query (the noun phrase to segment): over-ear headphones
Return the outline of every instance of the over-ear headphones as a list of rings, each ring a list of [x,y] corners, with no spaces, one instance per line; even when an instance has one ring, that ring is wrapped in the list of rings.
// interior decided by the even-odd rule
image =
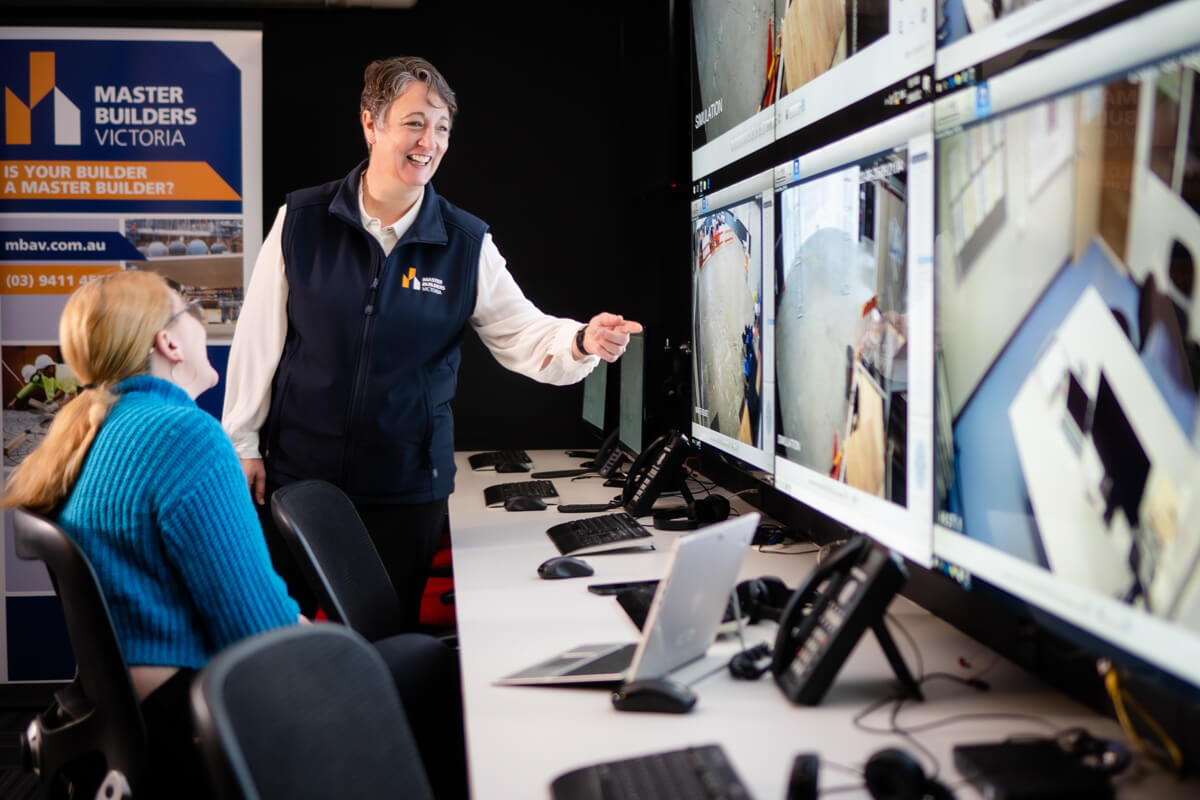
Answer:
[[[653,515],[653,524],[656,529],[667,531],[680,531],[691,530],[704,525],[725,520],[730,514],[730,505],[728,499],[720,495],[710,495],[681,506],[655,511]]]
[[[763,619],[779,620],[792,592],[780,578],[773,576],[763,576],[758,578],[741,581],[735,589],[740,613],[747,618],[749,625]],[[770,658],[772,654],[770,648],[764,643],[734,655],[727,666],[733,678],[745,680],[755,680],[762,676],[771,666]]]
[[[778,622],[792,594],[792,590],[779,578],[774,576],[763,576],[758,578],[742,581],[736,586],[737,598],[742,614],[748,618],[749,624],[754,624],[763,618]]]
[[[953,800],[953,795],[947,787],[939,781],[927,777],[922,767],[911,755],[899,748],[888,748],[872,754],[864,768],[864,778],[867,789],[874,800]],[[817,756],[810,754],[804,754],[797,757],[789,787],[788,800],[815,797],[816,777],[818,767]],[[795,773],[802,765],[807,775],[799,776]]]
[[[927,797],[936,800],[950,800],[954,797],[943,784],[926,776],[923,767],[909,754],[900,748],[886,748],[875,753],[869,758],[864,768],[864,780],[873,800],[922,800]]]

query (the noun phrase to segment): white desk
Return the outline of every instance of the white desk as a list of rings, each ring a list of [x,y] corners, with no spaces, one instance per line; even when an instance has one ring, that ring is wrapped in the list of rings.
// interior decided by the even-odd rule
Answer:
[[[606,690],[495,686],[492,681],[573,645],[601,641],[635,641],[637,631],[615,600],[586,592],[588,583],[661,577],[670,537],[686,534],[656,532],[657,551],[587,556],[596,571],[594,577],[548,581],[536,577],[537,564],[558,554],[543,530],[569,517],[556,511],[516,512],[484,508],[482,488],[493,483],[528,479],[529,475],[470,471],[464,453],[458,456],[457,490],[450,502],[456,603],[461,653],[471,789],[474,800],[548,797],[552,778],[576,766],[697,744],[720,742],[754,797],[765,800],[782,799],[794,755],[814,751],[821,756],[820,787],[861,786],[861,777],[837,766],[860,768],[872,752],[897,745],[919,757],[929,772],[933,765],[901,736],[872,734],[854,727],[853,716],[898,688],[884,656],[871,633],[862,639],[819,707],[798,707],[788,703],[769,675],[755,682],[734,681],[724,669],[694,685],[700,701],[687,715],[623,713],[613,710]],[[1119,726],[1056,692],[905,599],[897,598],[889,612],[920,645],[920,664],[903,634],[892,632],[913,673],[948,672],[968,676],[956,663],[961,656],[985,672],[992,691],[981,692],[950,681],[932,681],[923,686],[927,702],[906,704],[899,719],[903,728],[971,713],[1028,713],[1056,728],[1084,725],[1095,735],[1120,739]],[[1051,728],[1033,721],[991,718],[943,726],[916,735],[940,762],[940,777],[962,798],[980,797],[955,771],[950,748],[965,741],[996,741],[1013,734],[1046,735]],[[750,551],[741,578],[773,574],[795,587],[816,561],[814,556],[766,554]],[[1118,781],[1119,797],[1197,796],[1200,782],[1179,783],[1159,772],[1134,778],[1131,770]],[[601,502],[616,494],[598,479],[578,480],[554,479],[564,503]],[[735,640],[719,640],[706,658],[674,676],[686,681],[724,663],[740,648]],[[534,469],[558,469],[578,465],[559,451],[534,451]],[[774,624],[760,623],[747,629],[749,645],[774,638]],[[886,710],[864,720],[873,727],[887,727]],[[840,798],[869,798],[864,787],[836,794]]]

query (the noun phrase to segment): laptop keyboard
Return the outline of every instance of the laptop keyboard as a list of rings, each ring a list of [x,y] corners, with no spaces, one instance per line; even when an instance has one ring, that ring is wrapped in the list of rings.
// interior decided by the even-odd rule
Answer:
[[[652,534],[626,511],[612,514],[573,520],[551,526],[546,532],[549,537],[561,554],[565,555],[583,550],[611,545],[619,547],[647,543],[640,540],[652,539]]]
[[[506,499],[519,496],[530,496],[540,498],[544,500],[557,498],[558,494],[554,484],[549,480],[541,479],[537,480],[519,481],[490,485],[484,489],[485,503],[488,507],[502,505]]]
[[[479,469],[485,467],[494,466],[501,463],[518,463],[522,464],[531,463],[532,460],[525,450],[501,450],[489,452],[478,453],[468,456],[468,463],[474,469]]]
[[[584,767],[560,775],[552,782],[551,789],[553,800],[672,800],[696,800],[702,798],[717,800],[749,800],[750,795],[720,746],[712,744],[665,752]]]
[[[622,672],[629,668],[637,645],[629,645],[594,659],[589,660],[584,664],[562,673],[566,675],[578,675],[587,674],[604,675]]]

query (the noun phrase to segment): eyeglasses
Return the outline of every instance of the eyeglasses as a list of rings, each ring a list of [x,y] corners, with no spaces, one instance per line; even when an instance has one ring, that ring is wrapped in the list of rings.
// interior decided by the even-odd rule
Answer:
[[[182,315],[186,313],[190,315],[201,324],[205,324],[205,315],[203,306],[201,300],[193,300],[185,305],[182,309],[171,315],[163,326],[164,330],[172,324]]]

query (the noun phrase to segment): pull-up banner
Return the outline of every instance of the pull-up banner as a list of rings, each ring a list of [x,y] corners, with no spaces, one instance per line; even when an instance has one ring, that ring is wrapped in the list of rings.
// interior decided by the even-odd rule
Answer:
[[[242,208],[241,69],[211,41],[148,41],[31,38],[6,40],[0,53],[0,71],[4,85],[4,159],[0,166],[0,211],[102,211],[116,204],[147,212],[202,211],[237,214]]]
[[[152,270],[165,276],[187,301],[201,304],[213,363],[222,365],[242,303],[245,280],[261,243],[262,35],[258,30],[173,29],[0,26],[0,347],[0,418],[3,424],[3,477],[42,443],[57,413],[76,398],[81,386],[58,346],[58,320],[70,294],[87,282],[124,270]],[[68,680],[75,669],[54,594],[43,567],[16,559],[8,513],[0,516],[0,683]]]

